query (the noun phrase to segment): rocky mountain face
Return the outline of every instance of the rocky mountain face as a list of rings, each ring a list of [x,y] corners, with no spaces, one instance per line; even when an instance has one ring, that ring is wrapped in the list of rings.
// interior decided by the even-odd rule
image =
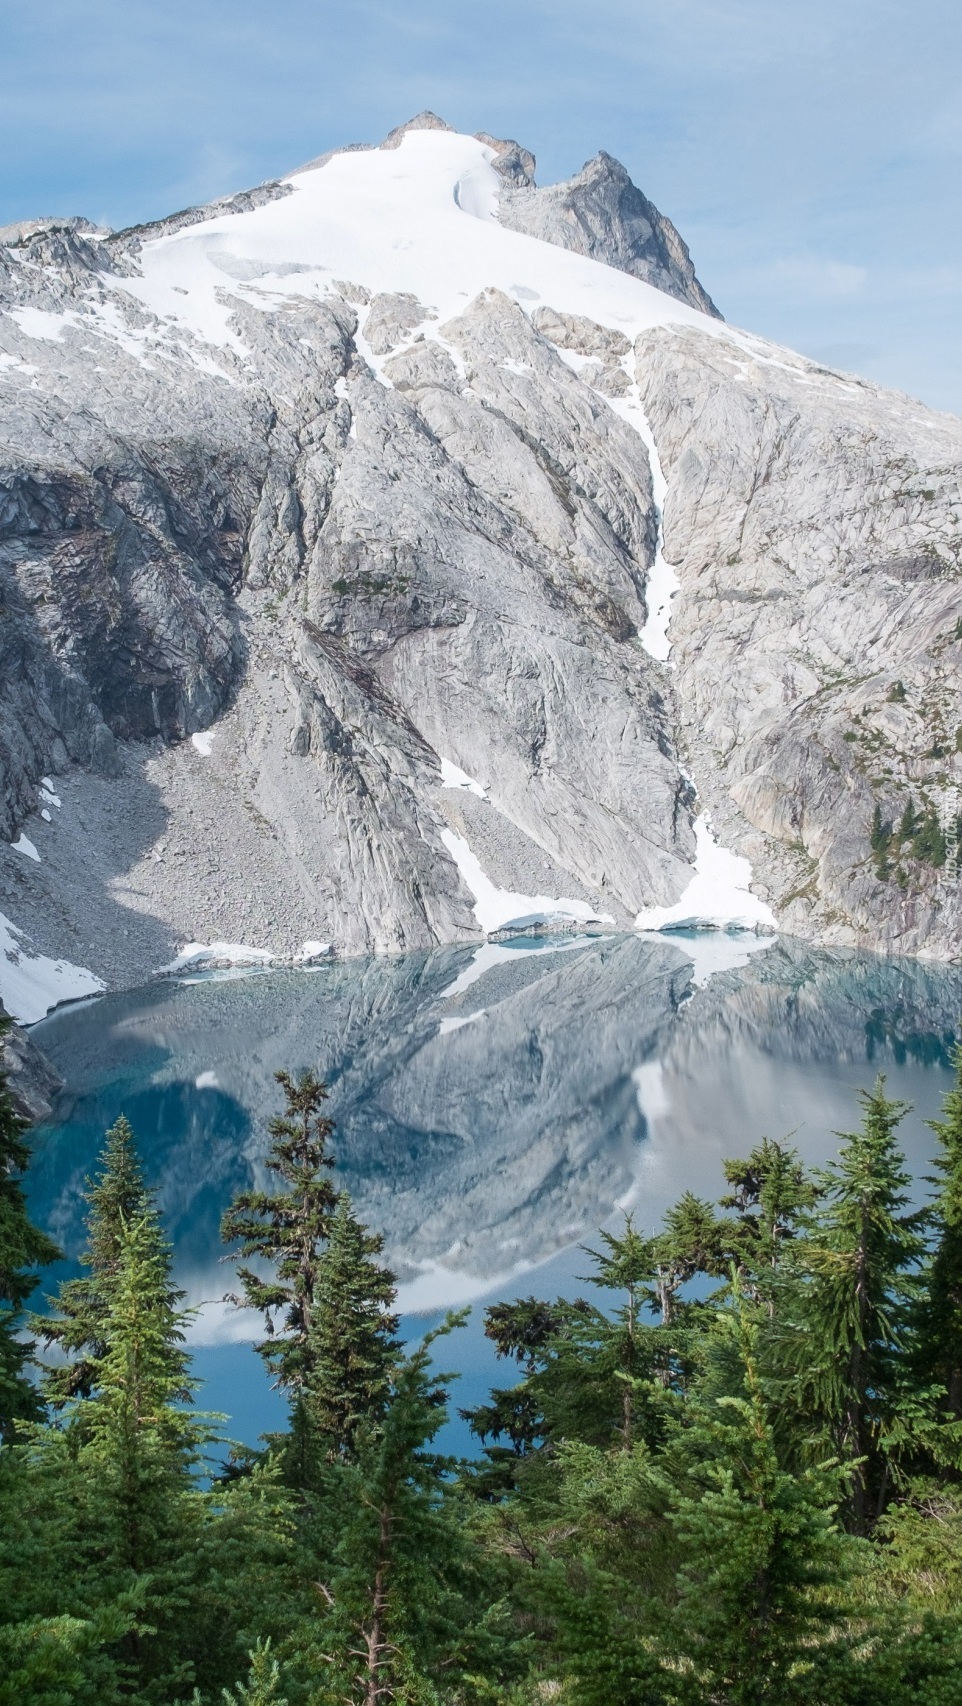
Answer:
[[[516,174],[500,198],[500,223],[617,268],[716,318],[722,317],[696,277],[688,248],[670,220],[660,213],[632,182],[624,166],[603,150],[570,181],[535,189],[532,179],[520,183]]]
[[[564,185],[536,188],[533,159],[519,144],[459,136],[425,114],[374,150],[346,150],[251,192],[116,235],[74,221],[36,221],[0,232],[0,903],[0,995],[24,1018],[2,975],[71,961],[109,984],[143,981],[188,942],[250,945],[283,958],[329,942],[346,954],[472,939],[521,917],[629,928],[659,909],[724,924],[742,916],[739,899],[711,884],[694,824],[707,806],[717,838],[751,861],[755,911],[800,937],[948,958],[962,950],[957,851],[962,778],[961,423],[731,329],[718,319],[678,235],[605,154]]]

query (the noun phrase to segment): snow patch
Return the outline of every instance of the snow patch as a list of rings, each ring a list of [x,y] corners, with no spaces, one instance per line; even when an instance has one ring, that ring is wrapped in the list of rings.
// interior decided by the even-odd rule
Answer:
[[[211,756],[214,738],[214,734],[209,731],[194,733],[191,737],[191,742],[196,751],[203,756],[207,757]]]
[[[198,1075],[195,1079],[195,1088],[199,1090],[219,1088],[219,1083],[216,1072],[212,1070],[206,1070]]]
[[[0,997],[7,1012],[21,1024],[31,1024],[39,1020],[60,1003],[99,993],[105,989],[104,982],[87,969],[65,961],[29,953],[19,942],[24,933],[0,913]]]
[[[301,950],[294,958],[294,965],[310,965],[319,959],[328,957],[332,952],[332,943],[318,941],[307,941],[302,946]]]
[[[61,341],[65,327],[78,324],[78,316],[72,312],[59,313],[28,306],[6,310],[8,316],[14,320],[24,334],[36,340],[51,341]]]
[[[448,828],[441,832],[441,840],[453,858],[464,882],[475,899],[474,912],[482,929],[488,934],[505,929],[521,929],[541,924],[576,922],[614,923],[610,916],[598,914],[584,902],[563,897],[529,896],[498,888],[486,875],[466,840]]]
[[[464,789],[471,791],[482,799],[487,799],[487,793],[485,788],[454,763],[442,757],[440,761],[441,769],[442,787]]]
[[[751,866],[748,860],[720,846],[711,828],[708,814],[702,813],[695,821],[696,849],[695,872],[681,898],[670,907],[654,907],[641,911],[635,919],[635,929],[655,932],[699,928],[750,930],[761,928],[775,931],[776,923],[771,908],[751,891]]]
[[[631,355],[624,358],[623,367],[632,379],[630,395],[622,398],[607,398],[609,404],[637,433],[646,447],[652,479],[652,493],[657,527],[655,557],[649,573],[646,588],[647,619],[639,635],[641,643],[647,652],[658,661],[669,663],[671,644],[668,635],[672,598],[681,585],[674,567],[666,561],[663,550],[663,515],[667,486],[654,437],[630,368]]]
[[[529,945],[507,944],[488,942],[477,949],[468,965],[451,984],[441,991],[438,998],[442,1000],[455,998],[473,985],[494,966],[534,955],[557,953],[581,949],[591,944],[595,938],[588,936],[579,936],[567,939],[550,939]]]
[[[22,831],[17,841],[11,843],[12,848],[36,862],[41,862],[40,855],[35,845]]]
[[[242,214],[222,214],[143,244],[140,278],[111,278],[112,290],[134,296],[157,316],[186,327],[206,345],[242,349],[229,324],[234,300],[274,314],[296,297],[319,298],[332,292],[334,279],[353,279],[374,294],[404,292],[436,307],[441,323],[463,311],[468,302],[493,285],[526,305],[549,300],[558,311],[584,315],[634,336],[651,325],[692,324],[721,339],[729,337],[725,326],[632,276],[500,225],[496,216],[500,182],[492,166],[493,150],[472,137],[449,132],[407,132],[398,148],[338,153],[323,165],[289,175],[291,193]]]
[[[481,1009],[464,1016],[447,1016],[440,1021],[437,1035],[441,1036],[449,1034],[476,1021],[486,1017],[486,1009]]]
[[[185,969],[200,969],[206,967],[261,965],[270,963],[274,958],[271,951],[242,944],[188,942],[169,965],[162,967],[158,975],[176,972]]]
[[[294,955],[276,954],[271,950],[252,947],[245,944],[188,942],[171,963],[158,969],[155,975],[162,976],[189,971],[205,972],[212,971],[240,971],[244,968],[265,969],[273,967],[295,966],[308,967],[331,955],[333,948],[331,943],[311,940],[304,943],[300,951]]]

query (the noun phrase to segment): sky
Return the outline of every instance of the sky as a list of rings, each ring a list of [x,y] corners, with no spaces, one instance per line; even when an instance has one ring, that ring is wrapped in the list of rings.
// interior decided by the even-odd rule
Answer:
[[[955,0],[477,0],[29,0],[0,0],[0,223],[38,215],[78,213],[118,228],[263,181],[344,142],[381,140],[388,130],[427,106],[460,130],[515,137],[537,154],[539,183],[569,176],[602,147],[623,161],[637,184],[673,220],[690,246],[699,276],[728,321],[962,414],[962,12]]]

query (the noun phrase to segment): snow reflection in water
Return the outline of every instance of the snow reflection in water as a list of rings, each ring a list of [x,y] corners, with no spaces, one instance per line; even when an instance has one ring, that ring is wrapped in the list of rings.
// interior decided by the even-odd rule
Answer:
[[[384,1232],[406,1311],[431,1311],[492,1295],[576,1289],[587,1264],[578,1246],[629,1209],[646,1230],[684,1188],[714,1197],[722,1187],[722,1162],[765,1135],[792,1138],[809,1161],[823,1161],[835,1148],[833,1132],[858,1118],[854,1092],[884,1069],[892,1092],[916,1105],[903,1133],[912,1169],[923,1174],[931,1150],[925,1126],[948,1082],[948,1050],[962,1002],[962,971],[775,941],[749,956],[745,938],[679,936],[557,938],[351,962],[240,979],[173,982],[56,1013],[34,1033],[66,1080],[55,1124],[38,1132],[31,1190],[34,1212],[74,1258],[82,1243],[82,1188],[106,1126],[123,1110],[132,1120],[174,1244],[178,1278],[200,1310],[194,1344],[222,1347],[220,1404],[236,1412],[241,1391],[264,1385],[249,1352],[234,1342],[249,1336],[253,1325],[219,1301],[230,1283],[218,1239],[219,1216],[235,1190],[264,1178],[265,1125],[277,1105],[275,1069],[314,1066],[329,1078],[340,1171],[364,1218]],[[462,1403],[490,1366],[476,1324],[444,1346],[448,1367],[460,1361],[468,1377]]]

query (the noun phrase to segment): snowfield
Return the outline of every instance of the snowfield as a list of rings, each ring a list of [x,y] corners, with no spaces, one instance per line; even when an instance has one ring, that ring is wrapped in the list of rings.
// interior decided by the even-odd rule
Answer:
[[[310,165],[283,179],[293,193],[244,213],[224,215],[146,243],[142,253],[143,278],[113,280],[116,288],[132,294],[159,319],[181,324],[202,341],[244,355],[243,346],[230,324],[233,298],[269,311],[289,297],[330,293],[338,281],[362,285],[372,293],[413,293],[442,323],[491,285],[514,297],[529,314],[542,301],[561,311],[588,316],[631,337],[652,326],[690,324],[724,337],[731,335],[723,324],[631,276],[497,224],[496,207],[501,182],[491,163],[495,151],[472,137],[440,130],[407,131],[397,148],[337,153],[321,165]],[[418,329],[430,336],[430,321]],[[47,325],[40,336],[57,335]]]

